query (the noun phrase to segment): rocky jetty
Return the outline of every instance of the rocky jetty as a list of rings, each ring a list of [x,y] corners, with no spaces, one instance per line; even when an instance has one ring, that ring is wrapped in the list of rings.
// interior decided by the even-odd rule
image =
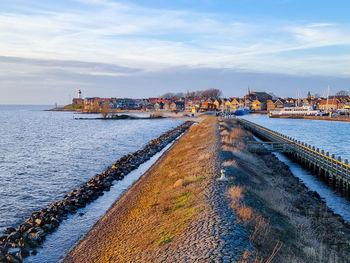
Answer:
[[[23,258],[36,253],[36,249],[45,239],[46,235],[54,231],[59,225],[69,214],[74,213],[80,208],[84,207],[88,204],[102,195],[104,191],[108,191],[115,180],[121,180],[129,173],[133,170],[138,168],[141,164],[145,162],[184,132],[194,123],[189,121],[167,132],[166,132],[156,139],[152,140],[143,148],[131,154],[122,156],[117,162],[102,173],[94,176],[90,180],[68,194],[64,196],[63,200],[56,201],[52,203],[45,208],[32,213],[30,217],[23,223],[16,228],[11,227],[7,228],[3,234],[0,234],[0,263],[4,262],[9,263],[18,263],[23,261]]]

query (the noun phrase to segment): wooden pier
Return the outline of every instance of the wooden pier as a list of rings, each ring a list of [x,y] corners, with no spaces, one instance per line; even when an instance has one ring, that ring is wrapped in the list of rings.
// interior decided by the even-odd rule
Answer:
[[[266,151],[275,152],[282,152],[292,159],[300,164],[305,168],[312,172],[312,174],[325,181],[330,186],[346,196],[350,196],[350,167],[347,159],[342,160],[340,156],[336,156],[318,148],[277,132],[243,119],[237,119],[240,125],[251,132],[255,135],[263,140],[264,142],[259,144],[264,145],[264,150],[258,147],[253,148],[254,142],[247,146],[249,151],[256,152],[262,152]],[[273,147],[265,147],[269,145]]]

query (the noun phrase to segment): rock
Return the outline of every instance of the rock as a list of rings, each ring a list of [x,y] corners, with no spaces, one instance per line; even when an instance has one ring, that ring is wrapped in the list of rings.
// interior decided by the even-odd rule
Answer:
[[[22,233],[26,232],[31,226],[29,224],[25,223],[19,226],[19,231]]]
[[[25,258],[29,256],[30,254],[29,250],[25,249],[27,248],[22,248],[21,250],[21,254],[22,258]]]
[[[38,218],[34,220],[35,224],[38,226],[40,226],[42,223],[42,219]]]
[[[21,234],[19,232],[15,231],[13,232],[7,236],[7,240],[14,241],[20,238],[21,236]]]
[[[26,242],[31,248],[35,248],[36,247],[40,244],[42,240],[40,236],[38,235],[40,234],[34,233],[30,233],[27,238]]]
[[[10,248],[7,252],[8,254],[13,255],[20,254],[21,253],[21,249],[18,247],[13,247],[15,248]]]
[[[16,229],[12,227],[9,227],[5,229],[5,233],[7,234],[11,234],[11,233],[16,231]]]
[[[6,261],[9,263],[20,263],[22,262],[22,258],[18,258],[17,256],[9,254],[7,254],[6,257]]]

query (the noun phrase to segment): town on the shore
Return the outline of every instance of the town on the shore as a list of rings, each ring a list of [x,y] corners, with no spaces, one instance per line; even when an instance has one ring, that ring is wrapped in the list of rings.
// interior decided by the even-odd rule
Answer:
[[[256,91],[250,91],[248,87],[246,95],[242,97],[231,97],[225,98],[221,96],[221,91],[217,89],[210,89],[201,91],[182,93],[167,93],[160,97],[135,99],[131,98],[117,98],[113,97],[109,98],[91,97],[87,97],[83,98],[81,90],[78,90],[77,97],[73,99],[71,104],[65,106],[66,109],[72,109],[82,112],[100,112],[106,105],[110,111],[124,110],[165,111],[179,112],[182,111],[192,112],[219,111],[233,112],[242,108],[247,109],[251,112],[264,112],[298,106],[310,107],[315,110],[326,111],[334,111],[343,110],[348,111],[350,108],[350,97],[348,92],[344,91],[340,91],[336,95],[324,97],[312,95],[309,91],[306,98],[278,97],[271,93]]]

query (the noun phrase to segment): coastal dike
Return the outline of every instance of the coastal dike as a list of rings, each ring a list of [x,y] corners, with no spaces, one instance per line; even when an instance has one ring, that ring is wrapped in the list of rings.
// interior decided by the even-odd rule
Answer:
[[[226,194],[227,184],[215,181],[219,176],[220,161],[219,152],[220,144],[218,134],[217,119],[206,115],[202,121],[190,128],[161,158],[152,168],[119,199],[111,209],[95,226],[67,257],[64,263],[91,262],[210,262],[240,260],[245,250],[251,249],[249,242],[249,236],[241,224],[237,224],[233,212],[229,207],[230,199]]]
[[[251,133],[241,128],[235,120],[223,120],[205,115],[202,121],[190,128],[161,158],[147,173],[124,194],[65,259],[64,263],[83,262],[285,262],[350,262],[350,225],[331,211],[315,192],[311,192],[293,175],[288,167],[272,154],[253,154],[247,151],[247,142],[254,139]],[[222,167],[227,178],[226,182],[218,180]]]

